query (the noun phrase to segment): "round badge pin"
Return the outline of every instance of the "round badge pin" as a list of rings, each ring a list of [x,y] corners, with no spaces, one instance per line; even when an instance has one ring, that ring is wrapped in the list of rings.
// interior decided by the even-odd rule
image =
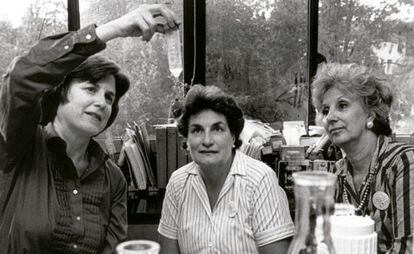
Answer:
[[[237,212],[237,207],[236,202],[232,201],[230,202],[229,202],[227,207],[228,215],[230,218],[234,218],[236,216]]]
[[[388,208],[390,204],[390,200],[389,195],[382,191],[378,191],[374,193],[373,198],[373,204],[376,208],[380,210],[384,210]]]

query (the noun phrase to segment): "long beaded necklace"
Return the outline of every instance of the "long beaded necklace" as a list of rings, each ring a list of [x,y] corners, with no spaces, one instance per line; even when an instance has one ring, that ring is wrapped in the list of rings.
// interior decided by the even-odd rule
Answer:
[[[367,204],[368,200],[369,192],[370,194],[371,185],[372,181],[378,170],[378,166],[376,166],[373,173],[370,171],[368,175],[367,180],[363,182],[363,186],[362,189],[364,190],[361,201],[355,211],[356,214],[360,214]],[[348,199],[348,194],[346,188],[344,183],[343,185],[343,198],[345,203],[350,204],[349,197]],[[345,183],[346,181],[346,179],[344,179]]]
[[[377,148],[375,153],[371,161],[371,162],[368,175],[366,179],[363,183],[361,189],[362,190],[363,190],[362,198],[355,211],[355,214],[362,214],[362,211],[365,207],[367,205],[368,199],[371,189],[372,182],[374,178],[378,172],[379,168],[378,154],[380,149],[379,146],[379,139],[377,139]],[[348,194],[345,185],[346,181],[347,183],[345,176],[343,179],[343,199],[345,203],[349,204],[351,203],[349,200]],[[375,162],[375,166],[373,170],[371,170],[371,165]]]

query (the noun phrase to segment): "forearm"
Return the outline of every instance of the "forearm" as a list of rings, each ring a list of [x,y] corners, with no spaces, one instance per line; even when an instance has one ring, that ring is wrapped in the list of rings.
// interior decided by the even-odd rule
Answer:
[[[106,229],[105,241],[105,245],[102,253],[110,253],[115,250],[116,246],[121,242],[126,240],[127,236],[127,224],[128,226],[127,217],[127,185],[123,175],[122,174],[119,169],[115,170],[111,170],[110,179],[111,191],[113,191],[111,194],[111,207],[110,209],[108,225]],[[107,160],[107,164],[112,166],[113,162]]]

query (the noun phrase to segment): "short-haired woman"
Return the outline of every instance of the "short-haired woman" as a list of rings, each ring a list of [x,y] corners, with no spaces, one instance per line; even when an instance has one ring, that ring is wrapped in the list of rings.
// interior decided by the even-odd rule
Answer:
[[[165,28],[174,29],[178,25],[174,13],[164,5],[143,5],[121,17],[99,26],[91,25],[80,30],[41,39],[26,55],[19,57],[12,63],[1,87],[0,100],[0,177],[4,178],[3,192],[0,192],[0,253],[81,253],[85,254],[104,253],[113,253],[118,243],[126,239],[127,235],[126,182],[120,170],[92,138],[107,128],[114,120],[118,112],[118,100],[128,91],[129,81],[116,64],[105,59],[93,55],[104,49],[107,41],[118,37],[141,36],[145,40],[150,40],[158,27],[155,17],[161,15],[168,24]]]
[[[390,88],[386,86],[385,80],[381,78],[366,67],[354,64],[327,63],[319,70],[313,83],[314,104],[321,117],[324,128],[331,141],[345,152],[346,156],[336,163],[338,177],[337,202],[351,203],[355,206],[357,214],[371,216],[375,222],[375,228],[378,235],[378,253],[412,253],[414,202],[414,146],[393,142],[390,137],[392,133],[390,125],[389,114],[393,97]]]
[[[237,150],[241,144],[239,137],[244,125],[243,113],[234,100],[215,86],[207,86],[195,85],[189,91],[185,99],[183,112],[178,125],[179,131],[186,139],[186,143],[193,161],[173,173],[167,186],[159,228],[161,248],[161,253],[271,253],[286,253],[294,228],[289,212],[286,195],[279,185],[274,171],[263,163],[247,156]]]

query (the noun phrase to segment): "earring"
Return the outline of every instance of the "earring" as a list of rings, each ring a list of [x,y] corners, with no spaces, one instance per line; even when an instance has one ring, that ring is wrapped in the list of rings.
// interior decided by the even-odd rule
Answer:
[[[368,121],[367,124],[367,128],[370,129],[372,128],[374,124],[373,123],[372,121]]]

